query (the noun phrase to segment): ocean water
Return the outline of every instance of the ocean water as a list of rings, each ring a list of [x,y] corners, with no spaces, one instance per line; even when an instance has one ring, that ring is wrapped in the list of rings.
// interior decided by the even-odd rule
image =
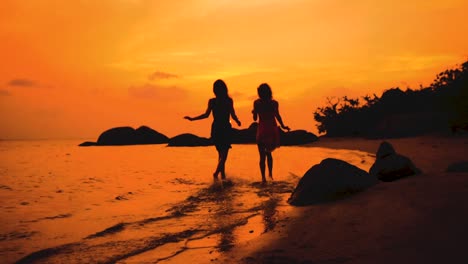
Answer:
[[[81,141],[67,140],[41,140],[37,141],[0,141],[0,263],[7,263],[36,261],[40,263],[184,263],[189,258],[200,263],[208,263],[237,244],[253,239],[275,227],[275,218],[293,209],[285,202],[301,176],[313,165],[326,158],[339,158],[368,171],[375,158],[366,152],[305,147],[282,147],[274,151],[274,179],[265,186],[261,184],[256,145],[233,145],[226,166],[228,182],[213,182],[212,175],[216,164],[217,154],[214,147],[167,147],[163,145],[114,146],[110,147],[77,147]]]

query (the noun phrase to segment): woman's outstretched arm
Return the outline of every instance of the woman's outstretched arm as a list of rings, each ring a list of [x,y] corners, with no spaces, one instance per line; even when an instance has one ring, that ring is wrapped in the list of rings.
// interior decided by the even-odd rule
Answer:
[[[275,116],[279,123],[282,129],[284,129],[288,131],[290,131],[290,128],[289,127],[284,125],[282,118],[279,112],[279,103],[277,103],[275,109]]]
[[[208,118],[212,110],[212,104],[210,99],[208,102],[208,106],[206,112],[198,116],[194,117],[186,116],[183,118],[192,121]]]

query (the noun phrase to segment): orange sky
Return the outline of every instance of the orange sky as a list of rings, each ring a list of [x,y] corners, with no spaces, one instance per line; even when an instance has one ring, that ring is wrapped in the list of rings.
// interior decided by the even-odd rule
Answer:
[[[1,0],[0,8],[0,139],[83,138],[96,139],[100,132],[110,127],[147,125],[169,136],[185,132],[208,136],[211,119],[192,123],[181,118],[185,115],[196,115],[203,112],[212,93],[212,84],[218,77],[226,81],[244,128],[253,121],[250,113],[258,84],[266,81],[271,85],[286,124],[293,129],[303,129],[316,132],[313,113],[318,106],[324,105],[326,96],[359,96],[376,93],[395,86],[418,88],[419,84],[428,85],[439,71],[456,66],[468,58],[468,25],[466,21],[467,1],[463,0],[379,0],[308,0],[253,0],[247,1],[225,0],[160,1],[138,0],[76,0],[72,1],[46,0]]]

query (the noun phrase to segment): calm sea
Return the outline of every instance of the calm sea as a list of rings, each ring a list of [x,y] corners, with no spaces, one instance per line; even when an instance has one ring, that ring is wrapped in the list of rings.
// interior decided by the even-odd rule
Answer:
[[[37,141],[0,141],[0,259],[2,263],[14,262],[46,248],[55,248],[54,253],[32,255],[32,259],[43,258],[44,262],[77,262],[78,254],[81,261],[96,260],[97,255],[107,261],[142,261],[158,259],[175,263],[175,259],[163,258],[180,248],[189,248],[186,242],[196,243],[196,238],[205,239],[207,250],[222,252],[235,244],[239,237],[240,227],[259,218],[258,223],[263,232],[271,228],[265,218],[267,202],[272,200],[275,206],[289,207],[285,201],[299,179],[310,167],[325,158],[339,158],[368,171],[374,159],[365,152],[304,147],[282,147],[274,151],[274,172],[275,182],[265,188],[259,184],[258,153],[255,145],[234,145],[229,154],[226,170],[227,177],[233,181],[226,186],[213,185],[212,174],[216,164],[217,154],[214,147],[168,147],[161,145],[120,146],[104,147],[77,147],[81,141],[69,140],[41,140]],[[164,245],[168,234],[175,234],[175,241],[185,241],[184,245],[176,245],[169,249],[156,245]],[[224,230],[232,230],[230,239],[223,238]],[[226,224],[221,226],[216,219],[226,217]],[[117,245],[115,241],[122,241],[122,249]],[[190,253],[180,253],[179,258]],[[122,251],[131,250],[123,255]]]

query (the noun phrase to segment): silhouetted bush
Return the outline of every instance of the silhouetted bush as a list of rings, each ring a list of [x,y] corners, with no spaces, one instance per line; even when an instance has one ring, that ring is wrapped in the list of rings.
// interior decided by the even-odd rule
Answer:
[[[386,90],[379,98],[376,94],[363,96],[361,102],[359,98],[353,99],[346,96],[333,100],[329,98],[326,106],[317,108],[314,114],[314,118],[318,123],[317,127],[320,133],[324,133],[328,136],[334,137],[339,136],[393,137],[397,137],[419,135],[430,132],[453,131],[468,129],[468,60],[459,66],[459,68],[447,70],[438,74],[435,80],[429,87],[413,90],[409,88],[404,91],[397,87]]]

